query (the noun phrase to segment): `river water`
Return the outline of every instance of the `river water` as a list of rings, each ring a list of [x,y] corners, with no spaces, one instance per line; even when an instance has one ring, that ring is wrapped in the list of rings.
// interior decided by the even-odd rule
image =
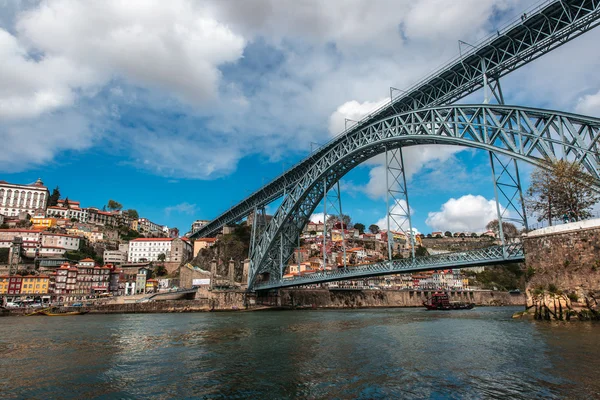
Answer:
[[[99,398],[103,399],[238,398],[266,399],[277,398],[359,398],[370,399],[411,398],[600,398],[600,325],[592,323],[542,323],[510,319],[512,314],[522,308],[477,308],[473,310],[446,312],[429,312],[418,309],[324,310],[232,313],[90,315],[57,318],[43,317],[0,318],[0,399]]]

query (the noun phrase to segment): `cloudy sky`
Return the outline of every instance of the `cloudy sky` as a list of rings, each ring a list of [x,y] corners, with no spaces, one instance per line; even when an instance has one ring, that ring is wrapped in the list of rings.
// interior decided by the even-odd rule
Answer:
[[[18,183],[30,183],[41,177],[49,187],[60,186],[62,193],[86,206],[103,206],[110,197],[160,223],[186,230],[194,218],[211,219],[307,155],[312,147],[325,142],[344,129],[344,118],[358,119],[385,101],[391,87],[406,88],[458,54],[458,40],[474,43],[521,15],[534,2],[510,0],[421,0],[352,0],[338,1],[234,0],[200,1],[174,0],[36,1],[0,0],[0,179]],[[454,147],[415,147],[405,151],[414,224],[422,233],[440,229],[480,231],[495,211],[488,159],[484,152]],[[507,103],[600,115],[600,52],[595,51],[600,35],[598,28],[508,76],[502,83]],[[356,222],[377,223],[385,214],[385,183],[381,159],[374,159],[355,169],[342,182],[344,208]],[[476,93],[463,101],[481,103],[484,94]]]

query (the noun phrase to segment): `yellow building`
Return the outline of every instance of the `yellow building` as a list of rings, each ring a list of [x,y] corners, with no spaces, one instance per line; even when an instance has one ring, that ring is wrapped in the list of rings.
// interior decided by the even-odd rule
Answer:
[[[3,276],[0,276],[0,294],[6,294],[8,290],[8,286],[9,276],[5,275],[1,275]]]
[[[55,218],[36,217],[32,217],[31,220],[32,223],[34,228],[37,229],[49,228],[57,225],[57,219]]]
[[[41,275],[37,276],[30,275],[23,277],[21,288],[21,294],[47,294],[49,285],[49,277]]]

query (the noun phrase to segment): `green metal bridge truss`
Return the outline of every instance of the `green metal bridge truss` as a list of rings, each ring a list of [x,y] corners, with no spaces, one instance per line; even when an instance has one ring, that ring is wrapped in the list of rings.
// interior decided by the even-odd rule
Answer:
[[[286,194],[279,208],[253,248],[251,259],[249,286],[252,288],[259,275],[269,276],[269,280],[283,281],[284,269],[296,246],[298,236],[327,191],[348,172],[366,160],[376,155],[407,146],[423,144],[447,144],[474,147],[520,160],[542,167],[548,167],[548,160],[566,159],[580,163],[588,173],[596,179],[596,188],[600,191],[600,119],[565,113],[532,108],[498,105],[460,105],[425,109],[387,117],[363,127],[359,130],[346,133],[317,160]]]

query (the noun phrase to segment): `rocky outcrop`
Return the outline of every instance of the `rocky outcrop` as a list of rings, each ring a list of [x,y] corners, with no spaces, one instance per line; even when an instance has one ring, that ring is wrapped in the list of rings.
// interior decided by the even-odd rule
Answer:
[[[523,316],[539,319],[555,320],[584,319],[600,319],[599,307],[600,299],[600,220],[590,220],[551,227],[531,232],[523,237],[527,270],[530,277],[526,290],[528,311]]]

